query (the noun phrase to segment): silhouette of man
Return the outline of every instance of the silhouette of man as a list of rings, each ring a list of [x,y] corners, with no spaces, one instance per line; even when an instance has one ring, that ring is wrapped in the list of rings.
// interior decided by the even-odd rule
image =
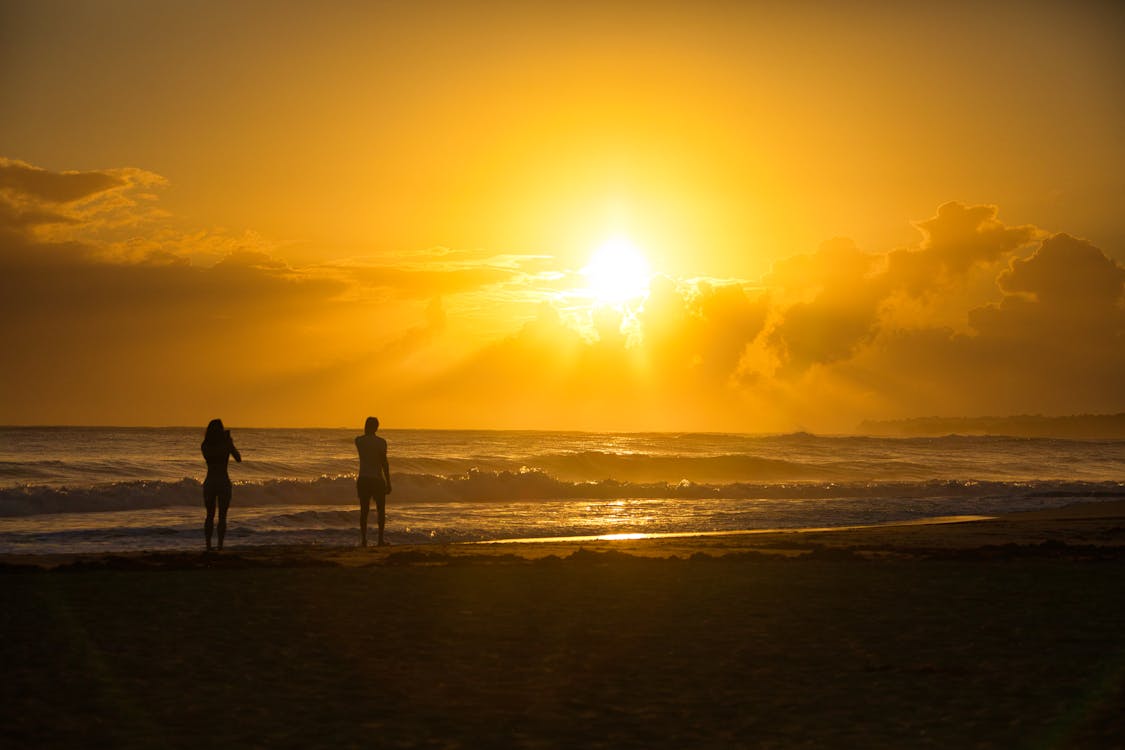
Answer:
[[[368,417],[365,423],[364,434],[355,438],[360,463],[357,481],[357,490],[360,503],[360,529],[362,546],[367,547],[367,525],[371,498],[375,499],[378,524],[378,546],[384,546],[385,507],[386,495],[391,492],[391,487],[386,440],[376,435],[380,421],[375,417]]]

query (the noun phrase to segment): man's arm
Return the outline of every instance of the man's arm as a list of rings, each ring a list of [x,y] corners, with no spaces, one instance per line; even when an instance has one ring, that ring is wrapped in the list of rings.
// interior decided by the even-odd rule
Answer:
[[[390,495],[391,489],[391,484],[388,458],[385,444],[384,444],[381,456],[382,469],[385,480],[386,493]]]

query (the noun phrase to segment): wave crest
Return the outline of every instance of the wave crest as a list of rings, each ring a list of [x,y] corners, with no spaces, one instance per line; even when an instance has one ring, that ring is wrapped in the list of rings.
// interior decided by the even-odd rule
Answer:
[[[516,470],[472,470],[453,476],[423,473],[393,474],[392,502],[499,502],[545,500],[643,498],[806,499],[887,498],[994,498],[1047,497],[1103,498],[1125,496],[1125,482],[1048,481],[1030,482],[935,480],[917,481],[857,482],[818,481],[760,482],[629,481],[616,479],[570,481],[554,476],[539,468],[524,468]],[[187,478],[176,481],[127,481],[73,489],[34,485],[0,489],[0,518],[58,513],[114,511],[202,505],[201,482]],[[234,486],[235,506],[344,505],[355,503],[355,476],[341,475],[307,480],[289,479],[239,482]]]

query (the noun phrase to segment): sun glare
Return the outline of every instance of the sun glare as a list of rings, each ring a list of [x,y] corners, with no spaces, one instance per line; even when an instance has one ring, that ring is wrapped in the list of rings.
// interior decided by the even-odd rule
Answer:
[[[614,237],[604,243],[597,249],[581,272],[586,277],[588,290],[597,301],[607,304],[620,304],[645,295],[649,288],[651,270],[648,262],[641,252],[626,238]]]

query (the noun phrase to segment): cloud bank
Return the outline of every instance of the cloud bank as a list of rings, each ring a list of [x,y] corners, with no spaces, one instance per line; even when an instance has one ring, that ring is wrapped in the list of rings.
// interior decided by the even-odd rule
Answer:
[[[439,249],[294,267],[284,260],[284,245],[247,233],[180,229],[159,206],[162,177],[136,168],[60,173],[0,158],[0,331],[7,362],[0,375],[5,398],[0,421],[10,423],[195,424],[219,413],[234,424],[348,424],[373,411],[401,426],[770,431],[848,431],[863,419],[1022,413],[1056,414],[1125,411],[1125,268],[1100,249],[1074,236],[1003,223],[997,206],[948,203],[917,225],[916,245],[871,252],[839,237],[810,252],[781,260],[761,279],[713,281],[656,276],[646,299],[623,308],[573,304],[565,294],[580,278],[545,256]]]

